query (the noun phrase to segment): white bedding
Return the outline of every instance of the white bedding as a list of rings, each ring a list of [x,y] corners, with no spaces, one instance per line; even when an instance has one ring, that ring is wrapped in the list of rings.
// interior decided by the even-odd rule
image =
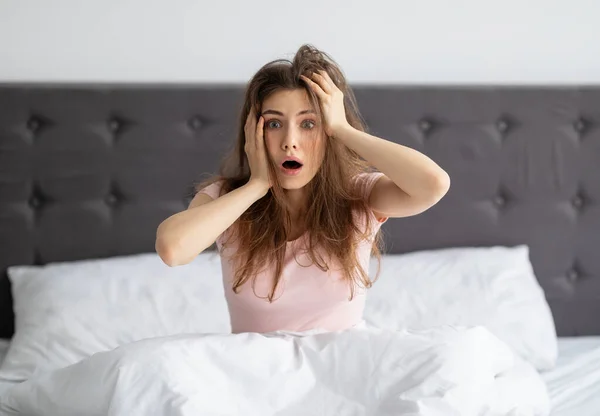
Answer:
[[[551,402],[551,416],[597,416],[600,408],[600,337],[576,337],[572,338],[559,338],[559,356],[556,368],[541,375],[547,386]],[[2,362],[10,342],[0,339],[0,362]],[[10,382],[0,382],[0,397],[8,388],[17,384]]]
[[[551,416],[600,416],[600,337],[575,337],[573,338],[559,338],[559,356],[556,368],[551,371],[543,373],[543,378],[547,386],[551,399],[552,409]]]
[[[10,345],[10,340],[0,339],[0,364],[3,362],[6,355],[9,347]],[[2,396],[5,391],[16,384],[15,382],[0,380],[0,396]]]
[[[288,334],[186,335],[150,339],[98,354],[66,368],[39,375],[10,389],[0,399],[0,415],[124,415],[166,414],[174,416],[195,415],[322,415],[491,415],[532,416],[548,414],[549,404],[544,383],[532,366],[512,353],[511,349],[483,327],[460,329],[447,326],[421,331],[394,331],[359,328],[342,332],[293,336]]]
[[[5,357],[7,352],[10,345],[10,341],[5,339],[0,339],[0,364],[4,361],[4,357]]]
[[[155,253],[49,264],[41,266],[16,266],[8,269],[13,295],[16,320],[16,331],[5,364],[0,367],[0,380],[24,381],[36,373],[61,368],[102,351],[143,339],[186,333],[230,333],[230,327],[221,274],[221,265],[218,255],[206,252],[187,265],[169,269]],[[540,371],[553,367],[557,354],[556,335],[551,313],[544,294],[535,277],[526,246],[511,247],[453,248],[384,256],[381,266],[381,274],[367,296],[364,318],[369,326],[393,330],[407,328],[424,329],[446,325],[455,326],[484,326]],[[371,262],[371,276],[375,275],[378,263]]]
[[[278,415],[310,414],[310,406],[320,406],[315,414],[395,414],[409,407],[412,415],[424,415],[443,407],[441,414],[455,414],[448,407],[469,415],[485,407],[483,414],[507,414],[510,405],[520,410],[509,416],[545,414],[551,399],[553,416],[600,415],[600,338],[560,339],[557,347],[553,323],[543,292],[536,283],[525,247],[446,250],[385,257],[380,279],[371,290],[365,314],[366,323],[381,329],[356,328],[338,339],[332,334],[290,338],[286,335],[225,335],[228,320],[220,280],[212,278],[221,270],[216,257],[200,257],[190,266],[166,270],[155,254],[13,269],[11,275],[19,326],[0,374],[0,398],[5,414],[53,414],[68,415],[58,404],[72,406],[73,414],[136,414],[132,408],[174,405],[174,411],[160,410],[159,414],[241,414],[228,408],[242,405],[245,416],[254,414],[244,403],[262,407],[254,413],[264,415],[279,407]],[[558,351],[560,355],[556,369],[538,375],[532,368],[542,370],[553,365]],[[458,331],[458,326],[482,327],[479,331]],[[9,344],[0,342],[0,363]],[[341,373],[348,374],[350,382],[341,381]],[[193,406],[213,406],[215,412]],[[281,370],[281,361],[294,364]],[[229,391],[224,399],[215,392]],[[266,390],[278,393],[260,397]],[[208,333],[222,335],[174,335]],[[401,328],[414,328],[410,334]],[[29,382],[16,384],[33,376]]]
[[[12,387],[17,384],[19,383],[17,382],[15,382],[0,380],[0,397],[7,391]]]

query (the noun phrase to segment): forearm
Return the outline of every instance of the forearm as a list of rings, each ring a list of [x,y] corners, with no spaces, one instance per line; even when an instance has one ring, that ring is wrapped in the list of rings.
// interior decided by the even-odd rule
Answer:
[[[427,156],[413,149],[369,134],[355,129],[350,126],[346,126],[335,131],[334,139],[339,141],[357,153],[369,163],[387,176],[401,189],[410,196],[427,198],[441,189],[447,188],[449,181],[449,177],[443,169]]]
[[[221,234],[237,220],[252,204],[265,195],[268,189],[257,183],[249,182],[249,183],[216,199],[173,215],[162,222],[157,230],[156,249],[164,262],[172,266],[190,263],[199,254],[214,243],[217,237]]]

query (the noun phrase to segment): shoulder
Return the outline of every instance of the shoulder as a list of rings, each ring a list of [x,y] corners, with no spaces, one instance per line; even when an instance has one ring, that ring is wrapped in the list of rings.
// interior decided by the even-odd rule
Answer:
[[[364,172],[357,175],[353,178],[353,183],[356,188],[356,190],[367,202],[373,189],[376,184],[384,175],[383,173],[379,172]]]
[[[207,195],[214,200],[221,196],[222,190],[224,183],[224,179],[217,179],[212,182],[205,185],[201,185],[198,190],[196,194],[203,194]]]
[[[196,194],[190,204],[190,208],[210,202],[210,199],[215,200],[223,194],[223,187],[225,183],[225,179],[214,179],[198,185]],[[229,228],[222,233],[215,240],[219,254],[223,246],[225,237],[229,231]],[[205,198],[208,196],[209,199]]]
[[[387,217],[378,214],[373,211],[370,204],[370,199],[373,189],[380,179],[386,176],[380,172],[364,172],[357,175],[352,179],[357,193],[365,202],[368,210],[368,217],[367,221],[374,220],[377,225],[377,227],[387,221]]]

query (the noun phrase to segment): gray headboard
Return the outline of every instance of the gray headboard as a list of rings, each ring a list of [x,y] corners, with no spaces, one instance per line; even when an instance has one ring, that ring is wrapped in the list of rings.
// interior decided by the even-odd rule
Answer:
[[[560,335],[600,334],[600,150],[600,88],[450,87],[356,86],[355,90],[362,113],[373,133],[424,151],[446,169],[452,178],[452,189],[444,200],[428,212],[417,217],[389,221],[384,227],[388,253],[455,246],[530,245],[533,266],[550,302]],[[174,85],[0,85],[0,270],[0,337],[9,337],[13,330],[10,289],[5,273],[7,265],[44,263],[154,251],[155,228],[163,218],[185,207],[194,182],[218,168],[219,160],[231,144],[242,97],[242,86]]]

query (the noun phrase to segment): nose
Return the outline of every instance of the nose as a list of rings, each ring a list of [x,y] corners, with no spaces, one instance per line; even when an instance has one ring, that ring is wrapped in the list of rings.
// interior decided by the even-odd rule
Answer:
[[[287,129],[287,130],[281,144],[282,150],[286,151],[291,149],[296,150],[298,147],[298,142],[297,135],[293,128],[294,127],[291,127]]]

